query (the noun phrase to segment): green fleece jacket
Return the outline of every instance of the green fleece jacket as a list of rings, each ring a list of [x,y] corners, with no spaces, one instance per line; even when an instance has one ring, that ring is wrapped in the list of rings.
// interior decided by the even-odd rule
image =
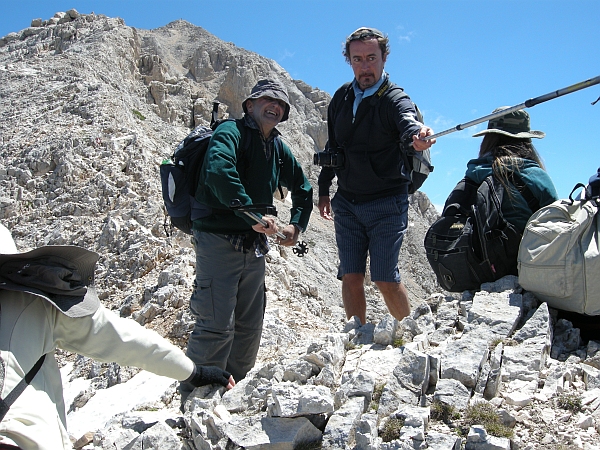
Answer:
[[[297,224],[303,231],[307,227],[312,209],[312,187],[304,175],[301,167],[286,144],[282,142],[280,152],[273,148],[273,138],[279,133],[275,129],[265,144],[258,129],[248,127],[250,121],[243,119],[224,123],[218,126],[211,138],[201,171],[195,197],[200,202],[213,208],[213,215],[194,221],[193,228],[197,230],[222,234],[246,234],[256,222],[245,214],[238,212],[233,213],[230,209],[230,202],[235,199],[240,200],[242,206],[254,204],[273,204],[273,193],[278,189],[278,182],[290,191],[292,202],[290,224]],[[249,133],[250,145],[239,159],[243,133]],[[273,150],[270,159],[266,158],[264,145],[271,145]],[[278,153],[283,163],[278,163]]]

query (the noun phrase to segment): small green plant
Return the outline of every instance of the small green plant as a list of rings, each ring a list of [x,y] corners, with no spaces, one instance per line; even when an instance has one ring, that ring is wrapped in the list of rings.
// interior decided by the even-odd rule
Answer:
[[[513,437],[514,433],[512,429],[499,422],[493,422],[493,423],[485,425],[486,430],[488,434],[498,437],[503,437],[509,439]]]
[[[347,351],[352,350],[356,348],[356,346],[353,342],[349,341],[345,343],[345,350]]]
[[[395,338],[393,342],[393,346],[394,348],[398,348],[404,346],[405,343],[403,339],[401,338]]]
[[[137,408],[137,411],[146,411],[155,412],[159,410],[158,407],[147,405],[142,405]]]
[[[573,412],[577,412],[581,410],[582,405],[582,401],[581,396],[571,393],[565,393],[560,395],[557,399],[557,404],[560,408],[568,410]]]
[[[377,411],[378,409],[381,396],[385,387],[385,383],[381,383],[383,384],[376,384],[373,391],[372,398],[370,405],[370,409]]]
[[[490,351],[494,349],[497,345],[501,343],[505,346],[514,346],[519,345],[517,341],[511,338],[495,338],[490,342],[489,347]]]
[[[435,400],[432,404],[430,410],[431,418],[434,420],[442,421],[445,423],[449,423],[453,420],[460,419],[460,413],[456,410],[454,406],[443,403],[439,400]]]
[[[492,350],[499,344],[504,342],[504,339],[502,338],[496,338],[492,340],[489,345],[489,349]]]
[[[481,425],[485,428],[486,432],[493,436],[509,438],[513,438],[513,430],[503,424],[494,406],[488,403],[481,402],[467,407],[465,411],[464,418],[465,425],[469,427],[476,424]]]
[[[145,116],[142,115],[142,113],[135,109],[133,109],[132,112],[135,117],[142,121],[146,119]]]
[[[389,418],[386,422],[384,426],[382,431],[380,432],[380,436],[383,442],[390,442],[400,438],[401,430],[404,425],[404,419],[398,418]]]

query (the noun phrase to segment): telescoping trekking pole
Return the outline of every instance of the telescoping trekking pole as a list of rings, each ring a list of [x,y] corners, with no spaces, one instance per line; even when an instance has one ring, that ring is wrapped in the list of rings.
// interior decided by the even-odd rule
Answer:
[[[501,117],[521,109],[532,107],[536,105],[561,96],[572,93],[577,91],[600,83],[600,76],[595,77],[568,87],[528,100],[522,103],[485,116],[463,124],[460,124],[453,128],[422,138],[424,140],[429,140],[449,134],[456,131],[459,131],[477,124]]]
[[[256,205],[242,206],[240,200],[235,199],[230,202],[231,208],[242,212],[263,226],[268,228],[268,223],[256,214],[259,213],[264,215],[266,214],[274,216],[277,216],[277,209],[272,205]],[[299,241],[292,249],[294,254],[300,257],[304,256],[308,251],[308,245],[303,241]],[[280,232],[276,232],[275,235],[282,239],[287,239],[287,236]]]

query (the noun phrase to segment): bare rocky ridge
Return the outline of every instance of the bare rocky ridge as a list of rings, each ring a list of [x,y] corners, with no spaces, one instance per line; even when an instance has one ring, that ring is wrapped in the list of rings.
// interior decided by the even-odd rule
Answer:
[[[259,359],[253,372],[228,394],[208,389],[196,393],[183,418],[179,412],[175,383],[112,364],[102,364],[59,351],[65,383],[70,428],[80,448],[197,448],[202,449],[291,448],[317,441],[324,448],[390,449],[395,448],[523,448],[596,448],[600,423],[599,343],[580,341],[578,330],[559,320],[512,280],[483,288],[482,293],[449,296],[441,293],[422,250],[423,236],[437,214],[426,196],[419,192],[411,198],[408,230],[400,256],[401,270],[415,312],[401,323],[390,318],[372,283],[367,285],[369,323],[361,327],[346,321],[341,300],[333,226],[315,211],[303,239],[309,244],[309,254],[299,259],[288,249],[274,245],[267,258],[268,305]],[[134,29],[120,19],[70,10],[48,20],[34,19],[30,28],[0,38],[0,220],[11,229],[21,251],[47,244],[75,244],[100,253],[96,282],[107,307],[159,332],[184,348],[193,323],[187,307],[194,274],[194,253],[186,234],[165,232],[158,166],[193,126],[208,123],[213,100],[220,101],[222,114],[241,117],[241,102],[258,79],[276,75],[287,86],[292,103],[290,119],[279,127],[315,187],[319,169],[312,165],[312,153],[325,145],[328,94],[290,77],[278,63],[223,41],[182,20],[154,30]],[[462,419],[440,420],[433,405],[451,406],[464,415],[467,403],[483,399],[502,412],[502,421],[514,432],[512,439],[493,437],[490,429],[465,425]],[[132,386],[118,394],[125,403],[118,407],[95,402],[121,386]],[[565,393],[581,400],[579,411],[560,409],[558,399]],[[395,439],[386,439],[385,428],[395,418],[405,423]],[[281,223],[286,223],[289,203],[275,200]]]

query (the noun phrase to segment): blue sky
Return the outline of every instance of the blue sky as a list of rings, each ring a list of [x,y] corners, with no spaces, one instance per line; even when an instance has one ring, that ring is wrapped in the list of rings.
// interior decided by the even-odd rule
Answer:
[[[124,18],[126,25],[148,29],[156,28],[178,19],[184,19],[207,30],[222,39],[275,60],[295,78],[333,94],[342,83],[351,80],[353,74],[340,53],[346,36],[360,26],[376,27],[389,35],[392,49],[385,68],[395,83],[403,87],[424,113],[426,123],[439,132],[488,114],[498,106],[510,106],[600,75],[600,0],[372,0],[368,2],[351,0],[232,0],[104,1],[22,0],[3,3],[0,16],[0,36],[26,28],[34,18],[49,19],[56,12],[75,8],[81,13],[94,13]],[[526,109],[531,116],[532,128],[546,132],[546,139],[534,140],[561,197],[566,198],[576,182],[586,182],[600,166],[600,137],[595,133],[600,127],[600,103],[590,106],[600,95],[600,84]],[[440,138],[432,148],[435,171],[422,187],[435,205],[440,205],[463,175],[468,161],[477,155],[481,138],[471,138],[472,134],[485,127],[485,123]]]

